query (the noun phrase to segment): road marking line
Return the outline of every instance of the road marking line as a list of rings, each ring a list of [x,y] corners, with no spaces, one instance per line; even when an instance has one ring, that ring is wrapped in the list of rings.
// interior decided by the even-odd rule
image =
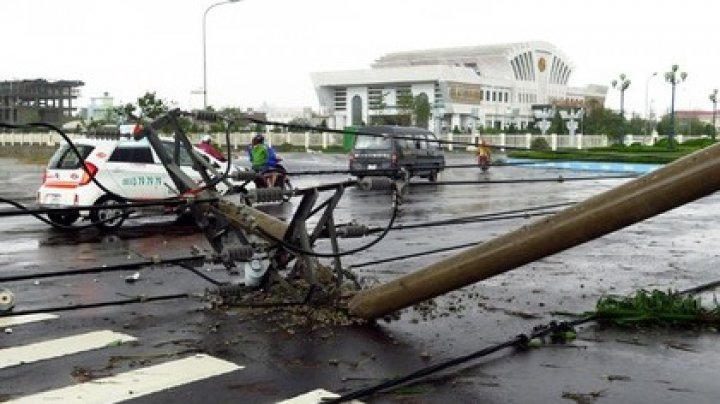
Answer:
[[[276,404],[316,404],[320,403],[323,399],[328,398],[335,398],[340,397],[339,395],[323,389],[317,389],[307,393],[282,401]],[[363,402],[355,400],[349,402],[351,403],[361,404]]]
[[[202,354],[191,357],[164,363],[115,375],[110,377],[102,378],[79,384],[23,397],[7,402],[15,404],[46,402],[65,403],[116,403],[140,397],[175,387],[244,368],[233,363]],[[212,401],[211,396],[207,399]]]
[[[4,328],[35,322],[53,319],[59,318],[56,314],[42,313],[38,314],[33,314],[13,316],[4,317],[0,317],[0,328]]]
[[[27,345],[3,349],[0,349],[0,369],[39,361],[91,350],[102,348],[111,344],[128,342],[136,340],[136,338],[128,335],[106,330],[101,330],[72,336],[55,339]]]

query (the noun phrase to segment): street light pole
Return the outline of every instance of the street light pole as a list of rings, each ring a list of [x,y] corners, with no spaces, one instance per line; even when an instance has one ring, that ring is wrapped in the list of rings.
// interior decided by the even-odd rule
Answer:
[[[203,96],[203,109],[207,109],[207,71],[206,54],[207,56],[206,47],[206,18],[209,11],[214,8],[221,5],[225,4],[234,3],[242,0],[227,0],[221,2],[215,3],[209,6],[205,11],[203,15],[202,26],[202,35],[203,57],[203,90],[202,88]]]
[[[625,141],[624,112],[624,93],[631,83],[631,81],[627,78],[625,74],[620,74],[619,79],[621,80],[612,80],[612,87],[616,88],[620,91],[621,99],[620,115],[621,119],[621,126],[620,143],[624,145]]]
[[[718,89],[714,89],[712,93],[710,94],[709,98],[710,100],[713,104],[713,111],[712,130],[711,137],[714,142],[716,139],[716,115],[718,95]]]
[[[677,64],[673,64],[670,71],[665,73],[666,82],[670,83],[672,88],[671,99],[671,117],[669,139],[669,146],[670,150],[674,150],[675,124],[675,113],[674,109],[675,95],[675,89],[676,85],[683,81],[688,77],[686,72],[677,73],[679,68]]]
[[[649,90],[649,83],[652,78],[656,76],[657,76],[657,72],[653,72],[648,78],[646,81],[645,105],[645,107],[644,111],[646,123],[643,128],[645,133],[646,135],[649,124],[649,112],[648,108]]]

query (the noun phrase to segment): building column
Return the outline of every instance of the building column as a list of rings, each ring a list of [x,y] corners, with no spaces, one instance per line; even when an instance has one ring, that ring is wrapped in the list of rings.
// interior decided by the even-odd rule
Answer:
[[[450,132],[452,132],[455,128],[456,127],[462,131],[463,129],[461,125],[461,122],[460,115],[456,113],[455,113],[451,115],[451,125]]]

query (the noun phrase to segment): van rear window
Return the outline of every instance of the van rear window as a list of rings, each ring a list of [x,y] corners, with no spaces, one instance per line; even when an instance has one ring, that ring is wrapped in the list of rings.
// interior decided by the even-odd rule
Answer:
[[[377,136],[379,137],[364,135],[358,135],[355,145],[355,149],[388,149],[391,147],[390,138]]]
[[[77,169],[81,167],[81,161],[76,154],[70,147],[68,144],[63,144],[53,155],[50,160],[48,166],[49,169]],[[75,145],[83,159],[87,158],[94,148],[94,146],[88,145]]]

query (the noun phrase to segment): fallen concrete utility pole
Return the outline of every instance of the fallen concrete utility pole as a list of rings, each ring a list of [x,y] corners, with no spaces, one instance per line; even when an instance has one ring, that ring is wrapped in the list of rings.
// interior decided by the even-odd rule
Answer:
[[[462,287],[499,274],[594,239],[713,193],[720,188],[720,143],[687,156],[650,173],[593,197],[568,209],[440,261],[390,282],[358,293],[349,303],[350,313],[366,319],[377,318],[387,314]]]

